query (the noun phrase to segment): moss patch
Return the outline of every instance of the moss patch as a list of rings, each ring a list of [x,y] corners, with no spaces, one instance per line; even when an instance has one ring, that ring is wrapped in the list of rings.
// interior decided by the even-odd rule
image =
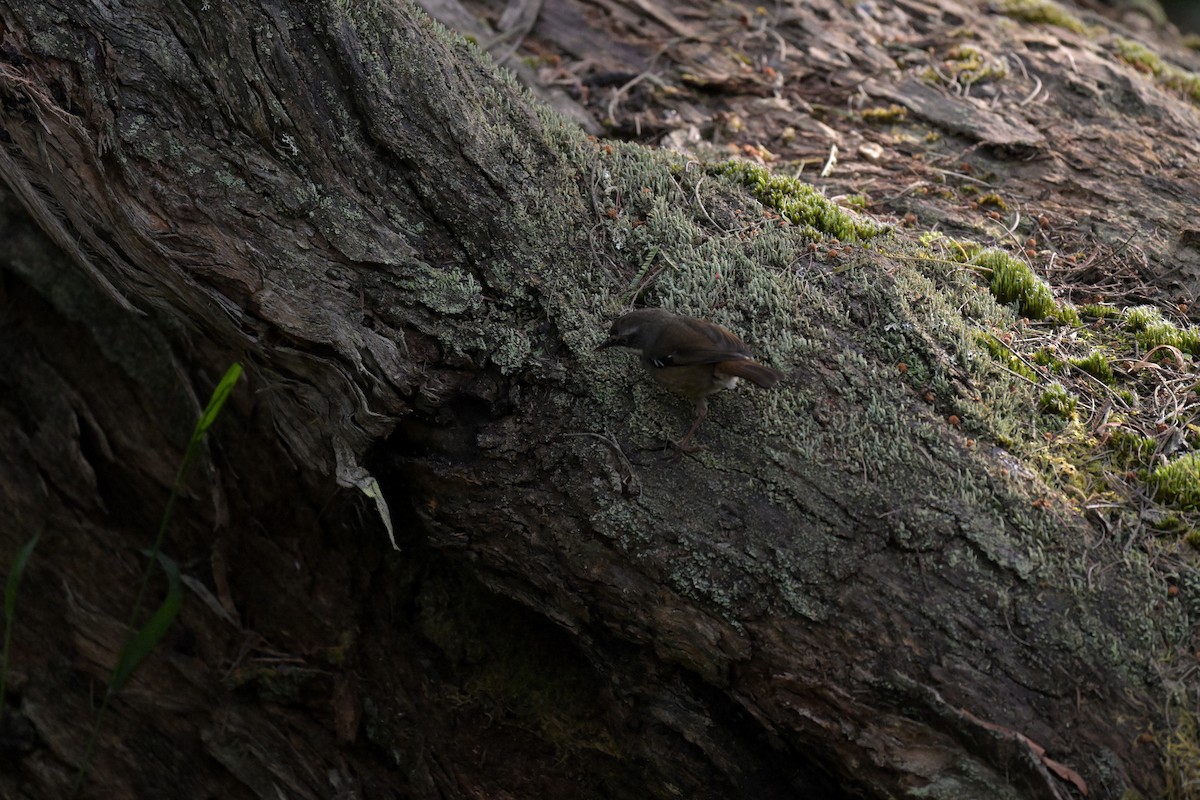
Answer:
[[[1146,349],[1151,349],[1161,346],[1173,347],[1192,355],[1200,355],[1200,330],[1195,326],[1181,327],[1163,318],[1161,311],[1156,308],[1147,306],[1139,306],[1127,310],[1123,316],[1125,328],[1134,334],[1139,344]]]
[[[860,113],[861,118],[867,122],[877,124],[886,124],[899,122],[905,120],[908,114],[908,109],[895,103],[887,107],[880,107],[865,109]]]
[[[843,241],[861,241],[872,238],[886,231],[886,227],[852,214],[826,198],[814,187],[796,179],[774,174],[762,167],[743,161],[729,161],[711,168],[712,173],[731,177],[745,185],[759,201],[793,224],[801,226],[806,233],[814,237],[833,237]]]
[[[1010,319],[978,331],[971,340],[1003,371],[980,382],[975,403],[960,400],[955,408],[984,435],[1021,453],[1048,481],[1074,498],[1080,508],[1099,505],[1138,528],[1175,514],[1184,514],[1177,525],[1156,526],[1168,548],[1200,527],[1200,512],[1182,507],[1185,495],[1177,491],[1155,491],[1155,485],[1177,485],[1161,476],[1152,483],[1152,456],[1164,449],[1200,449],[1200,428],[1191,422],[1191,412],[1199,386],[1192,372],[1192,358],[1200,352],[1200,336],[1194,326],[1177,325],[1152,306],[1125,308],[1096,303],[1079,307],[1055,301],[1050,287],[1023,262],[993,248],[929,233],[921,239],[925,250],[921,259],[927,266],[962,264],[986,279],[996,301],[1002,302],[1026,319]],[[960,307],[971,318],[971,301]],[[938,279],[944,284],[956,272]]]
[[[1137,41],[1118,36],[1113,38],[1113,47],[1120,58],[1136,68],[1148,73],[1156,78],[1156,82],[1163,86],[1180,92],[1194,103],[1200,103],[1200,75],[1180,68],[1165,61],[1156,53]]]
[[[969,263],[988,271],[991,276],[989,287],[999,303],[1016,303],[1022,314],[1032,319],[1042,319],[1055,313],[1057,306],[1049,285],[1033,273],[1028,265],[1000,250],[988,248],[970,258]]]
[[[1112,367],[1107,356],[1098,350],[1082,357],[1069,359],[1071,364],[1105,383],[1111,383],[1114,378]]]
[[[1060,417],[1070,418],[1074,413],[1079,399],[1067,391],[1061,384],[1052,383],[1042,393],[1039,403],[1042,410]]]
[[[1175,504],[1186,510],[1200,510],[1200,452],[1191,452],[1158,467],[1152,472],[1151,481],[1158,493],[1166,501]]]
[[[1091,28],[1061,6],[1049,0],[1004,0],[1000,6],[1000,12],[1015,19],[1036,24],[1044,24],[1062,28],[1083,35],[1092,35],[1095,29]]]

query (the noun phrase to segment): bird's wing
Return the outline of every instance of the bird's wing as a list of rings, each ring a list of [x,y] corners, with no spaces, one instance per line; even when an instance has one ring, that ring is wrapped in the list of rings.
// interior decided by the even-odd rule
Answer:
[[[682,366],[715,363],[726,361],[742,361],[752,359],[745,344],[735,335],[718,325],[688,318],[681,318],[679,327],[666,332],[657,342],[653,352],[644,353],[648,360],[660,366]],[[697,346],[698,339],[706,342],[703,346]]]
[[[683,348],[660,354],[649,359],[655,366],[681,366],[720,363],[725,362],[750,360],[749,356],[745,354],[716,349]]]

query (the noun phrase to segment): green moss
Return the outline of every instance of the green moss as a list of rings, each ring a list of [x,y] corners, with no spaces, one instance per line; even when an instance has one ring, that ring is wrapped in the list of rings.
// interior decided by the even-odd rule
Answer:
[[[1200,510],[1200,452],[1190,452],[1178,458],[1154,469],[1151,474],[1150,479],[1157,492],[1157,499],[1174,504],[1186,510]]]
[[[970,264],[991,277],[996,301],[1005,301],[1030,317],[1038,313],[1072,326],[1071,331],[1056,333],[1053,326],[1012,323],[989,327],[991,331],[1011,329],[1013,335],[978,332],[975,338],[982,350],[1010,374],[1026,379],[1024,384],[1005,379],[1005,389],[994,392],[989,384],[979,393],[992,439],[1024,455],[1048,481],[1076,499],[1098,498],[1115,503],[1149,479],[1159,442],[1119,428],[1129,415],[1147,413],[1146,402],[1138,393],[1139,370],[1118,374],[1114,366],[1116,356],[1136,362],[1150,342],[1168,341],[1183,350],[1190,347],[1195,334],[1166,323],[1158,309],[1143,307],[1123,311],[1109,305],[1083,306],[1082,313],[1101,319],[1119,318],[1121,323],[1083,327],[1081,310],[1070,304],[1053,302],[1049,287],[1020,262],[995,249],[931,233],[920,237],[930,264],[952,262]],[[1114,404],[1103,434],[1098,437],[1078,421],[1078,407],[1086,398],[1089,405]],[[1019,414],[1005,392],[1024,398],[1045,413],[1031,426],[1014,423],[1009,415]],[[1059,375],[1058,382],[1041,389],[1028,385],[1045,382],[1048,373]],[[1172,361],[1163,368],[1184,370],[1174,353],[1162,352]],[[975,318],[974,303],[962,303],[958,311]],[[1111,511],[1118,518],[1124,511]]]
[[[1183,520],[1178,513],[1169,513],[1156,518],[1150,519],[1149,523],[1154,530],[1167,532],[1179,530],[1184,526]]]
[[[1008,210],[1007,204],[999,194],[993,192],[984,194],[977,198],[976,202],[980,208],[992,208],[998,211],[1005,212]]]
[[[1125,310],[1124,315],[1124,324],[1127,330],[1135,333],[1145,330],[1147,326],[1162,321],[1161,312],[1156,308],[1149,306],[1138,306]]]
[[[1000,12],[1015,19],[1036,24],[1045,24],[1066,29],[1079,34],[1090,35],[1089,27],[1055,3],[1044,0],[1004,0],[1000,7]]]
[[[885,124],[903,121],[907,116],[908,111],[905,107],[894,104],[886,108],[876,108],[864,109],[861,113],[862,119],[866,122],[877,124]]]
[[[1118,36],[1113,38],[1113,44],[1118,56],[1131,65],[1142,69],[1157,77],[1162,74],[1164,67],[1162,60],[1158,55],[1137,41]]]
[[[1099,351],[1095,351],[1084,357],[1070,359],[1071,364],[1105,383],[1111,383],[1114,378],[1113,370],[1106,355]]]
[[[1040,407],[1045,412],[1064,418],[1070,418],[1074,412],[1077,404],[1077,397],[1069,392],[1060,383],[1053,383],[1044,390],[1039,401]]]
[[[1085,317],[1104,319],[1117,317],[1121,315],[1121,310],[1114,306],[1103,304],[1086,304],[1078,308],[1078,313]]]
[[[822,195],[812,186],[797,179],[773,174],[761,166],[742,161],[729,161],[709,168],[711,173],[734,178],[750,189],[757,199],[792,223],[798,225],[815,238],[831,236],[842,241],[861,241],[872,238],[886,231],[887,227],[852,215]]]
[[[1058,358],[1050,348],[1044,347],[1034,352],[1031,357],[1034,362],[1040,366],[1044,366],[1060,372],[1064,363],[1062,359]]]
[[[1032,381],[1036,381],[1038,376],[1006,345],[990,333],[984,333],[979,336],[980,342],[995,360],[1014,373],[1021,375]]]
[[[1182,328],[1163,318],[1160,309],[1148,306],[1139,306],[1127,310],[1124,315],[1124,328],[1134,334],[1137,341],[1143,348],[1150,349],[1162,345],[1170,346],[1193,355],[1200,355],[1200,330],[1195,325]]]
[[[1113,38],[1113,45],[1119,57],[1133,66],[1154,76],[1159,84],[1183,92],[1193,103],[1200,103],[1200,75],[1180,68],[1166,62],[1156,53],[1137,41],[1118,36]]]
[[[1200,103],[1200,75],[1168,65],[1165,73],[1160,82],[1167,87],[1180,91],[1194,103]]]
[[[1051,289],[1045,281],[1035,275],[1028,265],[1000,250],[988,248],[971,257],[969,262],[989,272],[991,276],[990,288],[997,301],[1004,304],[1016,303],[1021,313],[1031,319],[1042,319],[1055,313],[1057,308]]]
[[[945,65],[954,81],[960,84],[969,85],[985,81],[1002,79],[1008,75],[1008,67],[1005,61],[990,56],[974,46],[964,44],[953,48]],[[939,74],[938,81],[942,80]]]
[[[1111,430],[1106,444],[1114,455],[1115,461],[1122,469],[1143,468],[1149,465],[1154,456],[1157,447],[1154,439],[1137,435],[1122,428],[1116,428]]]
[[[326,648],[322,652],[324,659],[330,664],[334,666],[342,666],[345,664],[349,650],[353,647],[356,638],[353,632],[343,631],[337,644]]]
[[[842,199],[842,206],[860,211],[864,211],[869,207],[870,203],[869,198],[863,193],[848,195]]]
[[[1064,324],[1072,326],[1080,326],[1082,322],[1078,309],[1073,304],[1066,302],[1061,302],[1058,306],[1054,315],[1058,320]]]
[[[1149,326],[1137,337],[1140,344],[1149,349],[1162,345],[1172,346],[1193,355],[1200,354],[1200,335],[1194,325],[1182,329],[1166,320],[1158,324]]]

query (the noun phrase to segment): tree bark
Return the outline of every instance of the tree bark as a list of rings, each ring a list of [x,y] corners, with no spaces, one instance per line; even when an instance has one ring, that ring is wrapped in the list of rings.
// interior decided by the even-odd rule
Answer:
[[[248,367],[173,524],[170,554],[183,565],[189,591],[181,621],[117,700],[105,722],[85,794],[97,797],[797,797],[1069,798],[1162,790],[1162,755],[1145,734],[1165,723],[1156,662],[1187,633],[1188,620],[1143,567],[1005,455],[946,423],[951,411],[987,436],[991,389],[961,363],[965,326],[946,289],[886,246],[833,267],[814,260],[807,235],[771,216],[737,180],[666,154],[588,139],[407,4],[250,2],[0,3],[5,265],[0,553],[45,530],[18,598],[2,787],[7,795],[62,798],[81,759],[97,699],[117,657],[144,560],[196,412],[229,361]],[[659,392],[631,361],[592,350],[650,269],[655,302],[725,322],[787,377],[777,391],[720,396],[701,434],[709,449],[683,458],[656,448],[686,428],[684,404]],[[397,553],[370,493],[380,485]]]

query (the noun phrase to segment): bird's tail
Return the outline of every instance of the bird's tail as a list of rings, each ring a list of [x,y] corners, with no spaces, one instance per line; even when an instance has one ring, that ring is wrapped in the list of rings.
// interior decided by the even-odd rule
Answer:
[[[781,377],[780,373],[774,369],[752,360],[740,360],[736,361],[724,361],[716,365],[716,370],[721,373],[747,380],[762,388],[767,389],[771,388],[777,384]]]

